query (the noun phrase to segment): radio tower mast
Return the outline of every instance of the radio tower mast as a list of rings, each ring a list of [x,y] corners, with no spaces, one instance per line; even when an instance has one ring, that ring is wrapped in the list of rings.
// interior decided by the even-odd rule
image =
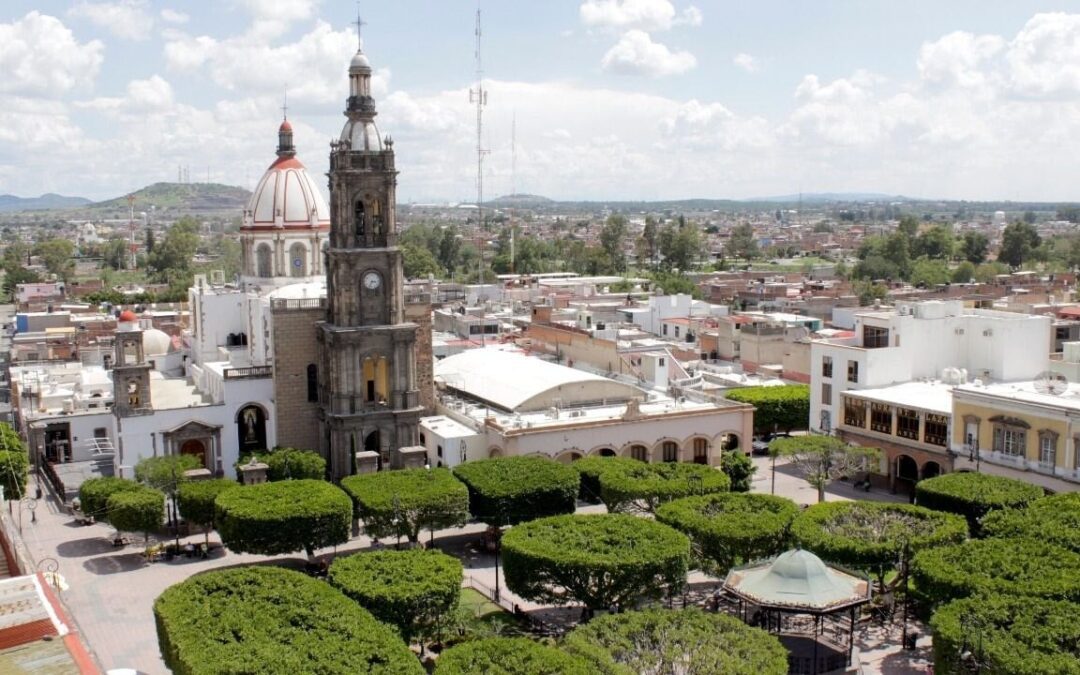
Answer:
[[[136,225],[134,219],[134,214],[133,209],[135,198],[134,194],[129,194],[127,198],[129,206],[129,220],[130,242],[129,246],[131,257],[131,269],[136,269],[137,253],[138,246],[136,242]]]
[[[488,151],[484,149],[482,136],[483,118],[483,110],[487,103],[488,92],[484,89],[481,50],[481,12],[478,7],[476,14],[475,34],[476,40],[475,54],[477,83],[475,89],[469,88],[470,103],[475,103],[476,107],[477,159],[477,219],[479,240],[478,283],[483,285],[483,265],[484,245],[483,212],[483,160]]]
[[[511,200],[516,199],[516,111],[512,116],[511,155]],[[514,210],[513,201],[511,201],[510,206],[510,273],[515,274],[515,233]]]

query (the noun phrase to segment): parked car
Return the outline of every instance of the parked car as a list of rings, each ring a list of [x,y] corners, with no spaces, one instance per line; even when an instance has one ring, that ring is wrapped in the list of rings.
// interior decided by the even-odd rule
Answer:
[[[752,454],[759,456],[768,454],[769,450],[769,441],[764,439],[763,437],[757,437],[752,440],[751,447]]]

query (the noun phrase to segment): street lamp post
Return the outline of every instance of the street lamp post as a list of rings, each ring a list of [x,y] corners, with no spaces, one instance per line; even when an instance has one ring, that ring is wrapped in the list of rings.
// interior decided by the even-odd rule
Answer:
[[[400,550],[400,523],[401,519],[400,512],[401,508],[400,504],[400,500],[397,494],[395,493],[392,498],[392,506],[394,515],[393,520],[394,529],[396,537],[396,543],[395,548]]]
[[[431,463],[425,463],[426,474],[429,481],[434,481],[434,475],[432,471]],[[429,542],[429,549],[433,548],[434,524],[429,522],[429,531],[430,535]]]
[[[496,527],[495,540],[495,586],[494,599],[497,603],[501,598],[500,577],[499,571],[500,563],[501,544],[502,526],[504,521],[504,517],[500,511],[497,522],[498,526]]]

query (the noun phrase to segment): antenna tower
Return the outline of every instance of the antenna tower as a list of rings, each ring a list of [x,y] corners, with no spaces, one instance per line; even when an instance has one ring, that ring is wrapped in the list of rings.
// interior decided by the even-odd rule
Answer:
[[[479,7],[476,12],[475,34],[476,42],[475,54],[477,82],[475,89],[469,88],[470,103],[475,103],[476,107],[477,161],[477,216],[479,243],[478,283],[483,284],[484,233],[483,222],[483,165],[484,157],[488,152],[483,146],[482,130],[483,126],[483,110],[487,103],[488,93],[484,87],[481,48],[482,31],[481,26],[481,12]]]
[[[129,246],[131,258],[131,268],[136,270],[137,252],[138,246],[136,242],[136,225],[134,219],[134,213],[133,209],[136,198],[134,194],[128,194],[127,199],[129,206],[129,223],[130,241]]]
[[[512,117],[511,150],[511,184],[510,223],[510,273],[515,274],[515,239],[514,204],[513,199],[516,199],[516,111]]]

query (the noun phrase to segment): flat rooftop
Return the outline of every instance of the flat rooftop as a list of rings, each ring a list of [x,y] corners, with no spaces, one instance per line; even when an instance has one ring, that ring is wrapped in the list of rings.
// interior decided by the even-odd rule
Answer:
[[[952,411],[952,400],[953,390],[957,386],[934,380],[929,382],[919,381],[908,382],[881,388],[858,390],[849,390],[842,393],[846,396],[889,404],[901,407],[914,408],[949,415]]]

